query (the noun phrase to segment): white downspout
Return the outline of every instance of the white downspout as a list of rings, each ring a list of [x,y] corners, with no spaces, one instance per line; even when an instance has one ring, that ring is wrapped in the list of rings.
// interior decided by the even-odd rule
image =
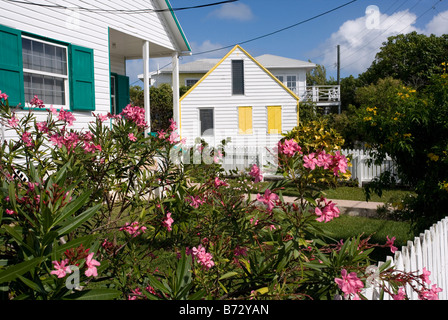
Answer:
[[[145,116],[145,120],[148,125],[147,129],[145,129],[145,136],[146,138],[151,131],[150,105],[150,89],[149,66],[149,41],[143,41],[143,65],[144,71],[143,69],[144,95],[144,104]]]
[[[179,54],[180,53],[176,52],[172,54],[172,79],[173,101],[173,120],[177,123],[177,127],[180,128],[179,107],[179,101],[180,97],[179,90]]]

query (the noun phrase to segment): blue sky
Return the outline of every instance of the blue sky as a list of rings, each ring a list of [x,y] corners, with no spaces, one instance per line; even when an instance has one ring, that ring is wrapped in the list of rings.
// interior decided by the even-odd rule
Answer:
[[[252,55],[272,54],[290,58],[314,62],[326,66],[327,75],[336,78],[337,44],[341,49],[341,77],[352,75],[356,77],[368,68],[382,44],[389,36],[414,31],[428,35],[432,33],[439,36],[448,32],[448,1],[434,0],[358,0],[344,7],[313,20],[263,38],[242,44],[242,47]],[[240,0],[235,2],[204,8],[176,11],[176,15],[192,48],[193,56],[183,57],[180,64],[203,58],[222,58],[231,48],[205,53],[201,52],[219,49],[241,43],[293,25],[350,2],[350,0]],[[143,84],[137,80],[137,74],[142,72],[141,61],[133,61],[128,63],[127,71],[131,84]],[[208,4],[219,0],[170,0],[172,7],[176,8]],[[160,59],[150,60],[150,70],[165,66],[171,59]]]

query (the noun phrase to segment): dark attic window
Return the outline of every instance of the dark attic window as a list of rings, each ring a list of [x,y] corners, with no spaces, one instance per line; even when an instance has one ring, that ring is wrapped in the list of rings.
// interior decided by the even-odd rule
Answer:
[[[232,60],[232,94],[235,95],[244,95],[244,61],[242,60]]]

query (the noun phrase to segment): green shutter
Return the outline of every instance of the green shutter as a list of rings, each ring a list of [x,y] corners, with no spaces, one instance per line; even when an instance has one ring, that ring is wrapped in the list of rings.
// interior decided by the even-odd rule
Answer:
[[[116,94],[117,112],[118,114],[122,112],[125,107],[130,103],[129,77],[121,75],[115,75],[116,89]]]
[[[92,49],[82,47],[74,45],[70,45],[70,90],[71,110],[90,111],[95,111],[95,97],[94,74],[94,55]]]
[[[9,96],[8,100],[10,105],[13,106],[20,104],[24,107],[24,93],[23,72],[22,49],[21,31],[0,25],[0,91],[7,94]]]

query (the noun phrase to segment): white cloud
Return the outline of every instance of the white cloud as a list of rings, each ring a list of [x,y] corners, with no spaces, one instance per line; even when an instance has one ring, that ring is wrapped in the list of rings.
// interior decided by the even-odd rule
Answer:
[[[376,18],[375,24],[371,24],[372,20],[372,16],[367,14],[354,20],[349,20],[343,23],[340,28],[327,39],[319,50],[325,53],[320,56],[318,63],[323,65],[328,69],[332,69],[336,63],[336,46],[340,45],[341,72],[352,74],[362,73],[369,67],[383,43],[388,37],[403,33],[408,33],[414,31],[423,32],[414,26],[417,18],[415,14],[405,10],[389,15],[380,13]]]
[[[225,3],[218,9],[212,12],[210,16],[219,18],[223,19],[243,21],[247,21],[252,20],[254,16],[251,9],[248,5],[241,3]]]
[[[448,34],[448,9],[447,11],[441,12],[437,15],[427,24],[425,28],[424,33],[428,35],[433,34],[437,36],[441,36],[443,34]]]
[[[206,40],[201,43],[192,42],[190,43],[192,50],[192,57],[183,57],[183,61],[181,63],[189,61],[188,62],[200,59],[209,58],[221,58],[228,52],[225,50],[216,50],[225,46],[218,43],[214,43],[210,40]],[[198,54],[197,56],[194,54]]]

